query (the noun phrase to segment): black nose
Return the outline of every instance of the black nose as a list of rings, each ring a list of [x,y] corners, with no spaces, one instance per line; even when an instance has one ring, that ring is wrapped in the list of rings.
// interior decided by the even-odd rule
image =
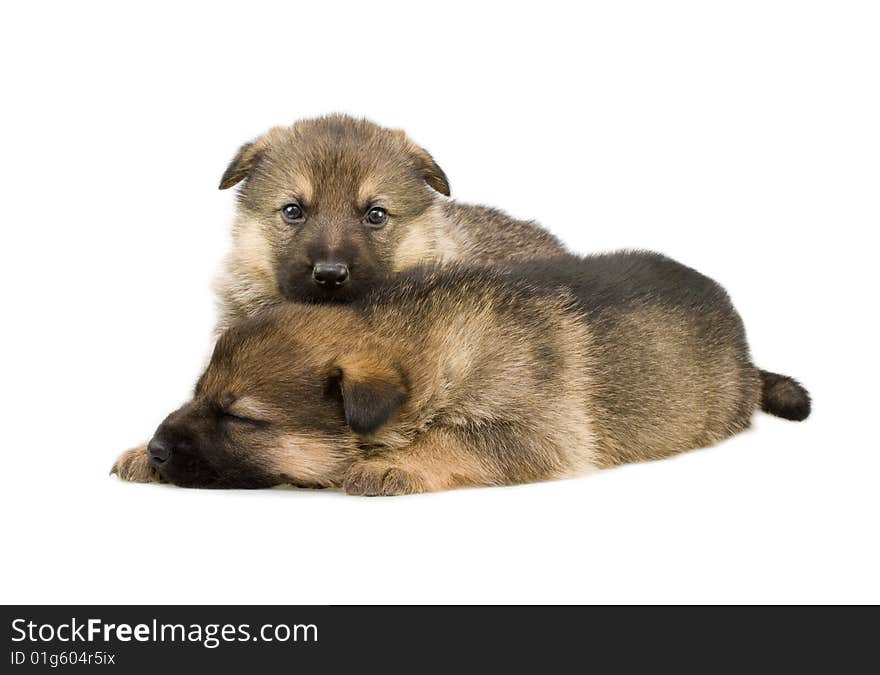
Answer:
[[[348,267],[345,263],[331,262],[319,262],[314,265],[312,274],[314,281],[320,285],[332,287],[344,285],[349,279],[349,271]]]
[[[155,438],[153,438],[148,445],[148,453],[151,460],[156,464],[164,464],[172,455],[171,446]]]

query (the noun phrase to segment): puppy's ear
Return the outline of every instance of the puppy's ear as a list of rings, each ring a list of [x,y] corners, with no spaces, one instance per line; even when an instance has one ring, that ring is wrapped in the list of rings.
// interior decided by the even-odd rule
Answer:
[[[358,434],[370,434],[382,427],[399,409],[407,397],[407,389],[402,375],[398,369],[384,361],[378,355],[362,353],[341,357],[336,364],[341,375],[340,382],[343,403],[346,419],[351,429]]]
[[[445,173],[428,152],[421,147],[413,145],[415,149],[414,155],[419,163],[422,174],[424,179],[428,185],[438,192],[446,196],[450,196],[451,192],[448,179]]]
[[[249,143],[243,144],[227,168],[220,181],[219,189],[223,190],[231,187],[248,177],[265,149],[266,142],[262,138]]]
[[[445,173],[430,154],[423,148],[419,146],[407,137],[403,130],[395,130],[395,134],[402,138],[406,146],[408,152],[415,162],[418,170],[428,185],[438,192],[449,197],[451,193],[448,179]]]

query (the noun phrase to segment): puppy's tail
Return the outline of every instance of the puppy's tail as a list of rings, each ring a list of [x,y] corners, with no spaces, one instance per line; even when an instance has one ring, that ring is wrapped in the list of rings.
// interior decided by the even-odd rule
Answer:
[[[791,377],[762,370],[758,370],[762,383],[762,391],[760,403],[760,408],[767,413],[786,419],[796,421],[802,421],[809,416],[811,409],[811,401],[808,391],[799,383]]]

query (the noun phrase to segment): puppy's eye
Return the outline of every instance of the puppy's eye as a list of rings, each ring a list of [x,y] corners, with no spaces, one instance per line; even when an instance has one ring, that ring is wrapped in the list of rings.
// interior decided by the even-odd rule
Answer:
[[[365,217],[366,224],[370,227],[379,228],[386,224],[388,216],[387,211],[381,207],[371,207]]]
[[[256,419],[239,415],[224,410],[223,414],[226,419],[235,422],[247,424],[254,426],[268,426],[269,422],[266,420]]]
[[[289,203],[282,207],[281,214],[284,221],[290,224],[298,223],[303,219],[304,215],[303,207],[297,203]]]

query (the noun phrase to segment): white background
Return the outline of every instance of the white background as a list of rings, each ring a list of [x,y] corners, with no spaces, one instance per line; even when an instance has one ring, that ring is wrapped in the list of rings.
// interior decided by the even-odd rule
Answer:
[[[2,69],[2,251],[2,559],[0,601],[20,603],[751,602],[878,602],[878,416],[875,234],[880,223],[880,23],[873,3],[740,1],[727,3],[376,3],[150,3],[134,10],[125,3],[5,4],[0,21]],[[715,448],[567,482],[384,499],[288,490],[218,492],[126,484],[106,475],[118,452],[147,439],[163,417],[186,398],[209,352],[214,310],[209,284],[227,247],[234,197],[215,186],[237,147],[274,124],[339,110],[407,129],[447,170],[455,198],[500,206],[517,216],[537,218],[579,252],[636,246],[664,251],[725,284],[745,319],[757,364],[802,379],[814,396],[814,416],[800,425],[757,414],[753,430]]]

